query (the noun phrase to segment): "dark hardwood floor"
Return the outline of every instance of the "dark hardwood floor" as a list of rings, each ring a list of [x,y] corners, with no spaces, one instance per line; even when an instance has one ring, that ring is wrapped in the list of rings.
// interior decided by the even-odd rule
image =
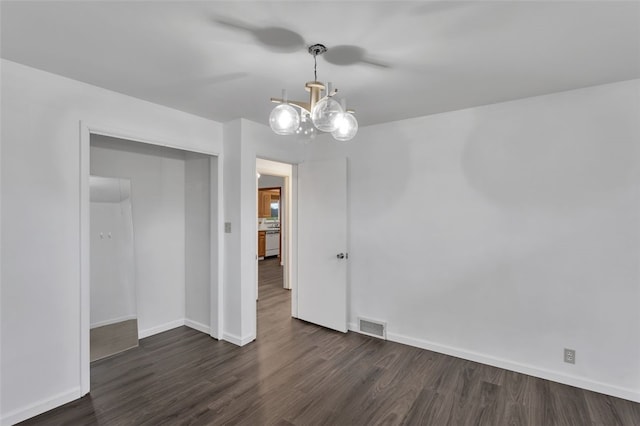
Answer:
[[[141,340],[139,347],[91,364],[91,395],[25,422],[29,425],[207,425],[211,424],[274,425],[371,425],[375,424],[446,425],[640,425],[640,404],[635,403],[428,351],[352,333],[343,334],[290,318],[290,292],[281,288],[281,271],[276,258],[260,262],[260,278],[257,341],[240,348],[185,327],[179,328]]]

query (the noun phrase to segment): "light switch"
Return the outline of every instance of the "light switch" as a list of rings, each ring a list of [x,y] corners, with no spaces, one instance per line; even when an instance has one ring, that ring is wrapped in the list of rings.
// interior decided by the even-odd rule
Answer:
[[[225,233],[231,233],[231,222],[225,222]]]

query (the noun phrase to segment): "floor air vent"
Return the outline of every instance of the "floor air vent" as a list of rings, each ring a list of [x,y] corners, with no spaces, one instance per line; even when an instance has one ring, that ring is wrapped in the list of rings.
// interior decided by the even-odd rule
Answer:
[[[359,324],[359,332],[368,335],[375,337],[381,338],[386,340],[386,323],[363,318],[358,318]]]

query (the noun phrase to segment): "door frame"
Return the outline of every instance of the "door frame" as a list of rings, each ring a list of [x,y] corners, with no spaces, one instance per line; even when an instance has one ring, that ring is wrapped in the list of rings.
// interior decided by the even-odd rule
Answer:
[[[258,186],[257,190],[258,196],[261,190],[277,190],[279,199],[279,211],[280,223],[284,222],[283,217],[286,217],[286,215],[283,216],[282,211],[282,194],[283,192],[282,187],[265,187],[263,188],[259,187],[259,177],[258,179]],[[283,244],[283,235],[281,231],[280,234],[280,240],[279,249],[280,253],[278,257],[280,258],[280,262],[281,266],[284,266],[284,258],[282,254],[284,245]],[[284,284],[284,288],[288,288],[288,284],[285,280]],[[260,201],[260,197],[258,197],[258,213],[260,208],[259,205]],[[266,174],[266,176],[271,176],[273,175]],[[280,227],[280,231],[284,228]],[[260,219],[259,214],[258,215],[258,219]],[[283,177],[284,182],[285,177]]]
[[[83,396],[90,392],[90,227],[90,198],[89,187],[90,165],[90,143],[91,135],[107,136],[145,144],[159,146],[207,155],[210,159],[210,225],[210,262],[211,266],[210,285],[210,335],[218,340],[223,336],[223,245],[224,241],[223,204],[223,157],[219,152],[186,148],[177,141],[162,140],[152,135],[143,135],[127,129],[121,129],[105,124],[88,122],[80,120],[79,145],[80,150],[79,179],[80,192],[79,201],[79,226],[80,266],[79,274],[80,282],[79,297],[80,329],[79,349],[80,369],[80,395]]]
[[[280,177],[284,177],[284,187],[285,209],[281,212],[281,216],[284,212],[285,226],[285,234],[281,239],[284,249],[281,248],[281,262],[283,262],[283,287],[291,290],[291,317],[298,318],[297,295],[297,181],[297,165],[285,161],[265,159],[256,155],[256,173]],[[256,291],[256,295],[258,295],[258,261],[256,260],[255,265]],[[256,179],[256,203],[259,188],[258,179]],[[257,236],[257,219],[254,222],[254,232]],[[256,237],[254,250],[256,254],[256,259],[258,250]],[[256,204],[256,216],[257,218],[258,207]]]

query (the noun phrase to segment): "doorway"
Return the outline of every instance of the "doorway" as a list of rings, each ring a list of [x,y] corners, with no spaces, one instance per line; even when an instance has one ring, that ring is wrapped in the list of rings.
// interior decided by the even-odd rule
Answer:
[[[271,161],[257,158],[256,163],[256,239],[257,243],[256,270],[256,294],[258,302],[258,328],[261,324],[260,305],[277,301],[285,312],[285,317],[295,316],[292,280],[292,264],[291,260],[293,220],[292,216],[293,166],[289,164]],[[265,301],[267,297],[271,302]],[[286,299],[286,303],[281,302]]]
[[[130,180],[131,189],[135,276],[134,280],[137,298],[138,335],[142,338],[170,329],[186,318],[200,324],[209,325],[209,278],[210,274],[209,257],[209,160],[206,155],[189,153],[178,149],[149,145],[106,136],[92,135],[90,142],[90,170],[92,175]],[[92,273],[91,290],[96,277]]]
[[[90,331],[92,319],[91,295],[91,241],[92,233],[90,192],[90,174],[129,180],[135,247],[135,300],[137,323],[134,336],[142,338],[184,325],[218,338],[221,334],[221,302],[222,210],[222,172],[216,153],[188,151],[169,144],[91,126],[81,123],[80,200],[81,293],[80,304],[81,329],[80,350],[81,396],[90,391]]]
[[[294,196],[295,215],[285,208],[283,236],[285,241],[284,264],[284,287],[287,288],[287,274],[295,279],[291,281],[291,317],[300,319],[343,332],[348,330],[347,296],[348,267],[347,198],[347,157],[339,157],[335,159],[307,161],[293,166],[280,163],[268,162],[274,168],[261,167],[261,160],[257,159],[257,173],[262,174],[285,174],[270,172],[280,166],[291,166],[291,178],[285,179],[285,188],[293,190],[285,192],[284,200],[288,200],[287,195]],[[295,262],[288,262],[292,257],[295,253]],[[286,227],[287,220],[291,221],[291,226]],[[293,203],[287,202],[289,210]]]
[[[275,176],[265,175],[259,176],[258,195],[258,254],[259,260],[275,260],[282,266],[283,264],[281,251],[282,247],[281,240],[281,218],[280,211],[284,203],[282,197],[284,182],[284,178]]]

